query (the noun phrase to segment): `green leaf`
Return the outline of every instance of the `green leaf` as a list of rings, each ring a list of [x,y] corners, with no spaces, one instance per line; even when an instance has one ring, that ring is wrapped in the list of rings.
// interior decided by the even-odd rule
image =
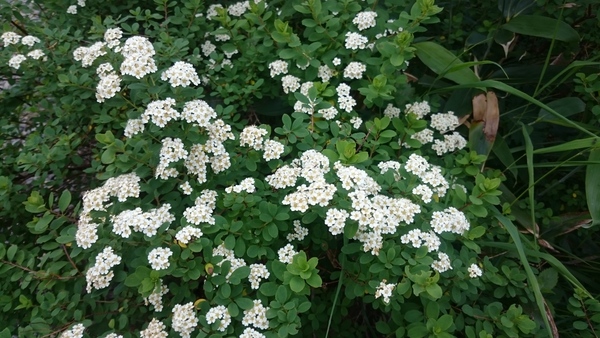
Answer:
[[[553,39],[566,42],[576,42],[580,40],[579,35],[576,30],[566,23],[553,18],[535,15],[519,15],[502,26],[502,28],[512,32],[524,35]]]
[[[12,261],[18,248],[16,245],[11,245],[7,251],[7,259],[10,261]]]
[[[305,281],[301,278],[297,276],[294,276],[290,281],[290,289],[295,292],[298,293],[302,291],[304,289],[305,285]]]
[[[567,151],[585,148],[590,148],[598,143],[600,138],[596,137],[589,137],[591,138],[580,139],[562,143],[558,145],[544,148],[540,148],[533,150],[532,154],[543,154],[547,153]]]
[[[600,224],[600,175],[597,174],[600,172],[600,164],[589,164],[586,169],[586,175],[585,182],[586,196],[588,208],[593,221],[591,226],[596,226]],[[591,151],[589,157],[589,161],[600,161],[600,147]]]
[[[61,212],[64,212],[68,207],[71,201],[71,193],[68,191],[70,190],[64,190],[61,195],[59,199],[58,206]]]
[[[420,42],[413,45],[416,49],[416,55],[424,64],[441,77],[444,77],[459,84],[464,84],[477,82],[480,80],[475,73],[469,68],[453,68],[457,70],[451,71],[453,67],[462,65],[464,63],[460,59],[451,52],[435,42],[427,41],[425,42]]]
[[[540,285],[540,289],[544,292],[552,292],[552,291],[557,284],[558,280],[558,271],[553,268],[548,268],[544,270],[537,276],[538,281]]]
[[[322,285],[322,280],[320,276],[315,272],[313,272],[313,273],[306,281],[311,287],[316,288],[321,287]]]

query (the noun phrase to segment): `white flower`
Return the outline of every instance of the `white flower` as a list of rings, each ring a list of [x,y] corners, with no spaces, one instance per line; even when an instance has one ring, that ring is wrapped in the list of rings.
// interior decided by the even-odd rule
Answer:
[[[91,293],[93,289],[100,289],[108,287],[108,286],[114,275],[113,271],[109,270],[114,266],[120,264],[121,260],[121,257],[115,254],[112,247],[105,247],[103,251],[96,256],[95,265],[89,268],[86,274],[87,287],[86,289],[88,293]]]
[[[68,7],[66,11],[68,15],[69,14],[73,14],[73,15],[77,14],[77,7],[76,5],[72,5]]]
[[[216,50],[216,46],[209,40],[207,40],[201,45],[202,51],[202,53],[207,57],[214,51]]]
[[[270,276],[270,272],[269,272],[264,264],[251,264],[250,267],[251,270],[248,278],[251,283],[251,288],[257,290],[255,289],[259,289],[260,285],[260,281],[269,277]]]
[[[203,234],[201,230],[201,229],[190,226],[186,226],[177,233],[175,237],[178,241],[184,244],[188,244],[194,237],[196,238],[200,238]]]
[[[357,129],[361,127],[363,120],[361,118],[357,117],[352,117],[350,121],[350,122],[356,130]]]
[[[153,318],[151,322],[150,322],[145,330],[141,331],[140,332],[140,337],[143,338],[167,338],[169,334],[165,331],[166,327],[162,322],[155,318]]]
[[[289,233],[286,237],[286,239],[290,242],[293,240],[298,240],[300,241],[304,239],[308,234],[308,229],[302,226],[300,220],[294,220],[293,223],[294,227],[294,231],[293,233]]]
[[[37,49],[30,51],[27,55],[27,57],[37,60],[41,59],[40,58],[44,57],[44,61],[45,59],[46,61],[45,54],[41,49]]]
[[[239,337],[240,338],[266,338],[266,336],[252,328],[246,327],[243,332]]]
[[[332,60],[332,64],[335,66],[339,66],[341,63],[341,59],[337,57],[336,57]]]
[[[377,13],[372,11],[364,11],[366,12],[361,12],[356,15],[352,22],[356,25],[360,31],[376,26],[376,21]]]
[[[168,248],[154,248],[148,255],[148,260],[151,265],[152,269],[157,270],[161,270],[166,269],[170,266],[169,257],[174,253]]]
[[[25,56],[21,54],[16,54],[12,56],[8,62],[8,65],[13,68],[18,69],[19,69],[22,62],[26,60],[26,56]]]
[[[245,326],[249,326],[251,325],[257,328],[265,330],[269,329],[269,322],[267,318],[266,314],[270,307],[263,307],[261,300],[254,300],[254,307],[248,310],[244,310],[244,316],[241,323]]]
[[[76,324],[70,329],[62,332],[59,338],[82,338],[85,328],[83,324]]]
[[[361,79],[363,75],[363,74],[366,70],[366,66],[362,63],[358,62],[351,62],[344,70],[344,78],[353,79]]]
[[[284,151],[284,146],[282,143],[272,140],[266,140],[263,147],[264,151],[263,158],[267,161],[275,159],[279,159],[281,155]]]
[[[168,80],[172,87],[188,87],[192,83],[196,86],[200,84],[200,80],[197,73],[192,64],[185,62],[181,61],[177,61],[174,65],[162,73],[161,80],[166,81]]]
[[[285,93],[295,92],[299,87],[300,89],[300,80],[299,78],[292,75],[287,75],[282,78],[282,84],[284,92]]]
[[[117,74],[113,72],[113,73],[103,76],[99,82],[96,89],[96,98],[97,102],[101,103],[110,98],[114,97],[121,89],[120,85],[121,83],[121,78]]]
[[[198,324],[198,319],[195,314],[193,302],[188,303],[183,305],[178,304],[174,306],[172,310],[173,314],[172,323],[172,329],[180,334],[182,338],[190,338],[191,332],[193,332]]]
[[[395,107],[390,103],[389,103],[384,111],[384,115],[389,117],[391,118],[395,118],[399,117],[400,111],[400,109],[396,107]]]
[[[329,229],[332,235],[337,235],[342,233],[344,228],[345,222],[349,215],[348,211],[341,209],[332,208],[327,211],[325,222]]]
[[[33,47],[34,44],[42,42],[41,41],[41,40],[35,36],[27,35],[21,39],[21,43],[24,45],[31,47]]]
[[[470,278],[474,278],[481,277],[483,273],[483,272],[480,267],[476,264],[474,263],[468,268],[469,276]]]
[[[6,31],[8,32],[4,32],[1,36],[2,41],[3,39],[3,44],[5,47],[12,44],[17,44],[21,40],[21,36],[13,32],[9,31]]]
[[[448,113],[443,113],[433,114],[431,117],[431,124],[430,122],[431,127],[437,130],[441,133],[445,133],[445,132],[453,130],[459,125],[459,121],[457,116],[455,116],[453,112],[449,111]]]
[[[438,258],[440,258],[432,263],[432,268],[439,273],[442,273],[448,270],[451,270],[452,268],[449,257],[446,253],[438,252]]]
[[[383,299],[384,303],[389,304],[392,293],[396,286],[396,284],[386,284],[387,281],[384,279],[377,288],[376,290],[375,297],[377,299],[381,297],[385,298]]]
[[[156,288],[153,293],[148,296],[148,297],[144,299],[146,307],[149,303],[154,306],[154,310],[160,313],[163,309],[162,298],[163,295],[167,294],[169,290],[167,286],[163,284],[162,279],[160,279],[159,282],[159,287]]]
[[[431,110],[429,103],[426,101],[421,101],[423,102],[418,102],[411,104],[407,104],[405,107],[405,113],[407,114],[412,113],[416,115],[418,119],[422,119],[425,115],[429,114]]]
[[[293,246],[292,245],[288,243],[287,245],[282,248],[278,250],[279,261],[280,261],[287,264],[291,264],[293,260],[293,258],[298,252],[295,251]]]
[[[212,324],[216,322],[216,321],[220,319],[220,324],[218,330],[224,332],[227,328],[231,322],[231,317],[226,307],[222,305],[214,307],[209,310],[206,315],[206,320],[208,324]]]
[[[270,76],[273,78],[278,75],[283,74],[287,74],[288,72],[288,64],[286,61],[280,60],[276,60],[278,61],[271,62],[269,65],[270,72]]]
[[[367,47],[368,39],[367,37],[361,35],[361,34],[353,32],[347,32],[346,35],[345,44],[345,48],[351,50],[364,49]]]

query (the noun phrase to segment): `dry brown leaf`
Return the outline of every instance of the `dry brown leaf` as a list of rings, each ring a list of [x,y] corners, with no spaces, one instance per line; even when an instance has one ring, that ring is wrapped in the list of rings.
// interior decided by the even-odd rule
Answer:
[[[487,100],[485,95],[483,94],[478,94],[477,96],[473,97],[472,101],[473,109],[473,120],[476,121],[483,121],[486,110],[487,104]]]
[[[486,139],[491,143],[493,143],[496,137],[499,123],[499,113],[498,100],[496,94],[492,91],[487,92],[487,102],[486,111],[484,119],[484,134],[486,135]]]

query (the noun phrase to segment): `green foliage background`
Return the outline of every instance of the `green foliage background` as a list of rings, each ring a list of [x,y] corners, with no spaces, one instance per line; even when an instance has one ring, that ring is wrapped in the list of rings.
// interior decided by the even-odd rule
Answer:
[[[542,337],[546,336],[595,337],[600,326],[598,239],[600,212],[599,153],[600,88],[598,54],[599,5],[590,0],[576,2],[499,0],[495,2],[451,1],[269,1],[238,18],[221,13],[213,20],[205,19],[210,0],[89,2],[74,15],[65,13],[71,2],[57,1],[18,1],[0,4],[3,30],[40,37],[46,62],[25,61],[17,71],[7,64],[15,52],[27,53],[27,46],[3,46],[0,52],[0,75],[9,87],[0,93],[0,152],[0,322],[4,328],[0,336],[44,337],[59,334],[77,323],[85,323],[87,336],[102,337],[113,331],[127,337],[138,336],[153,315],[142,299],[154,290],[159,276],[168,282],[172,294],[160,319],[170,322],[172,305],[194,301],[201,326],[192,336],[240,336],[239,319],[255,297],[271,307],[269,336],[442,337]],[[109,288],[87,293],[85,275],[94,255],[76,246],[74,239],[83,192],[100,186],[110,177],[134,171],[144,178],[146,199],[137,203],[148,208],[155,199],[169,201],[179,215],[193,200],[173,193],[180,182],[152,180],[163,135],[195,142],[204,136],[193,128],[180,124],[132,138],[123,137],[126,120],[138,117],[149,101],[170,96],[179,100],[204,99],[237,135],[246,125],[259,124],[286,147],[281,159],[264,163],[259,152],[229,143],[233,171],[211,176],[205,187],[220,191],[248,176],[260,180],[309,149],[369,172],[390,195],[409,196],[412,186],[395,183],[393,174],[378,175],[377,163],[388,160],[406,161],[411,152],[423,154],[467,187],[467,195],[454,188],[439,205],[461,207],[471,222],[471,230],[462,236],[450,234],[442,239],[456,269],[439,275],[429,268],[433,260],[426,251],[401,245],[400,238],[409,228],[388,237],[379,255],[366,254],[352,236],[357,230],[348,225],[341,236],[331,236],[323,222],[326,208],[315,208],[302,215],[281,204],[284,194],[259,181],[256,194],[227,195],[218,201],[220,216],[216,225],[202,229],[208,236],[188,246],[177,245],[171,229],[161,238],[120,241],[105,228],[105,242],[118,246],[128,254]],[[122,27],[125,36],[144,35],[154,44],[159,72],[140,81],[124,83],[122,93],[100,105],[95,98],[97,75],[73,60],[73,50],[100,41],[107,28]],[[406,151],[400,142],[426,127],[409,114],[391,120],[382,114],[388,103],[398,106],[428,100],[435,111],[453,111],[468,122],[457,129],[470,140],[468,148],[439,157],[416,142]],[[344,125],[293,111],[296,100],[323,109],[335,103],[335,86],[343,81],[318,82],[317,68],[335,57],[367,64],[366,76],[351,83],[358,108],[339,119]],[[371,49],[352,51],[344,48],[344,36],[357,12],[370,9],[378,12],[377,27],[404,28],[403,32],[381,40]],[[208,250],[222,243],[242,257],[266,263],[273,276],[257,291],[248,289],[248,269],[238,269],[228,282],[223,276],[229,268]],[[490,90],[499,96],[500,128],[492,143],[472,116],[472,96]],[[189,62],[209,81],[199,87],[173,88],[159,81],[161,72],[180,59]],[[270,78],[268,64],[280,59],[289,61],[302,81],[316,81],[308,95],[284,94],[279,80]],[[297,245],[303,250],[289,266],[278,261],[276,253],[296,218],[311,229],[309,237]],[[173,269],[158,276],[143,264],[149,247],[166,243],[174,252]],[[222,333],[202,317],[216,304],[227,306],[238,322]],[[231,36],[211,58],[201,56],[204,39],[220,33]],[[383,279],[397,284],[389,306],[373,295]],[[475,262],[485,271],[480,279],[469,279],[465,268]],[[211,66],[209,58],[222,62],[235,49],[234,67]],[[366,124],[357,131],[349,127],[350,117],[361,117]],[[350,205],[347,196],[334,199],[337,206]],[[108,61],[120,62],[116,53]]]

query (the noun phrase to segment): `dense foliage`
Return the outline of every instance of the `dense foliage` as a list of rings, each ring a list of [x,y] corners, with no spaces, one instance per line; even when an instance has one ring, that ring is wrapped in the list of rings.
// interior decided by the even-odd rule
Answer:
[[[597,256],[600,188],[598,134],[600,85],[595,50],[600,22],[591,14],[599,8],[591,1],[567,5],[543,1],[466,2],[318,0],[219,2],[195,0],[86,2],[16,0],[0,5],[3,26],[0,55],[2,81],[0,191],[0,307],[1,337],[287,337],[497,337],[596,336],[600,320]]]

